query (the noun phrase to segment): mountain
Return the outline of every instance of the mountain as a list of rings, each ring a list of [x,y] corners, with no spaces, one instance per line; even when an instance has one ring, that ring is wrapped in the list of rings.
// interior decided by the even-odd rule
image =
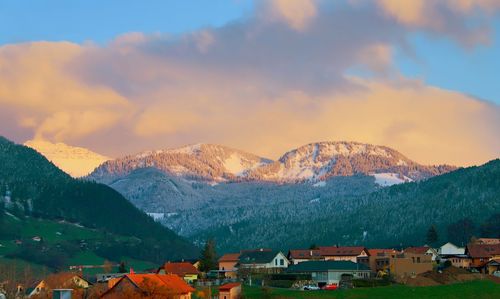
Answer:
[[[43,156],[34,150],[25,146],[15,144],[0,136],[0,207],[0,215],[4,217],[4,212],[19,220],[36,218],[51,221],[63,221],[95,231],[95,235],[103,235],[107,237],[86,245],[91,252],[115,261],[125,256],[140,260],[144,260],[158,263],[172,258],[188,258],[197,256],[199,250],[190,243],[156,222],[131,204],[128,200],[111,188],[102,184],[74,179],[56,167]],[[16,238],[20,237],[16,233],[8,229],[0,230],[0,241],[3,237]],[[80,240],[73,240],[68,244],[68,248],[78,248]],[[62,244],[53,244],[55,250],[60,250]]]
[[[410,160],[395,150],[388,147],[354,142],[319,142],[305,145],[284,154],[279,160],[251,170],[247,175],[250,179],[257,180],[288,182],[307,180],[314,181],[323,180],[333,176],[351,176],[355,174],[395,174],[402,181],[420,180],[447,172],[456,168],[448,166],[424,166]]]
[[[424,166],[412,161],[392,148],[352,142],[320,142],[306,145],[288,152],[275,162],[252,154],[218,145],[200,144],[180,148],[145,152],[139,154],[105,162],[94,171],[88,178],[108,185],[122,194],[136,206],[176,232],[200,244],[214,231],[244,227],[253,223],[261,223],[261,219],[266,219],[271,227],[282,220],[303,222],[305,218],[317,219],[322,217],[321,206],[329,202],[347,208],[360,197],[378,190],[382,187],[406,182],[419,181],[455,169],[449,166]],[[267,240],[246,234],[237,236],[233,243],[257,246]],[[289,238],[283,234],[267,238],[274,241],[278,237]],[[245,239],[250,243],[240,243]],[[276,216],[275,211],[282,211]]]
[[[265,209],[251,206],[234,208],[228,207],[210,207],[184,212],[183,220],[210,216],[212,220],[231,215],[232,223],[213,226],[190,236],[195,243],[210,237],[215,238],[221,248],[228,251],[244,248],[267,247],[286,249],[293,247],[308,248],[311,244],[324,245],[338,244],[343,245],[384,246],[404,246],[424,244],[427,229],[432,225],[437,226],[440,244],[449,240],[449,226],[465,219],[473,223],[475,228],[495,218],[497,224],[500,213],[500,160],[496,159],[482,166],[465,168],[417,182],[412,182],[381,188],[377,191],[354,196],[324,196],[313,204],[304,200],[296,199],[287,204],[280,202],[271,202]],[[255,215],[240,220],[234,215]],[[476,235],[482,232],[476,229]]]
[[[89,177],[97,181],[108,183],[117,178],[128,174],[137,168],[154,167],[166,173],[187,178],[213,182],[236,180],[244,178],[249,171],[272,162],[270,160],[238,150],[219,145],[205,144],[197,144],[178,148],[143,152],[133,156],[129,156],[119,159],[108,161],[97,168]]]
[[[109,159],[109,158],[96,153],[84,148],[71,146],[61,143],[52,143],[48,141],[40,139],[33,140],[25,141],[24,145],[34,149],[46,157],[50,161],[67,173],[74,177],[81,177],[89,174],[98,166]]]
[[[383,184],[384,176],[393,180],[386,180],[385,184],[423,179],[450,171],[456,168],[449,166],[424,166],[410,160],[395,150],[387,147],[353,142],[320,142],[306,145],[288,152],[277,161],[273,161],[238,150],[219,145],[205,144],[200,144],[178,148],[144,152],[139,154],[105,162],[92,173],[89,178],[96,181],[109,184],[139,168],[154,167],[168,174],[193,180],[216,182],[265,181],[280,183],[294,183],[304,181],[322,181],[334,176],[351,176],[356,174],[379,175]]]

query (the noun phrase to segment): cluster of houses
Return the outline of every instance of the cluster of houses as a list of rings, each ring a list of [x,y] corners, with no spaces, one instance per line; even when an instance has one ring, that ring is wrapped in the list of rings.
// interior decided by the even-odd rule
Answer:
[[[456,267],[487,274],[500,276],[500,239],[486,238],[480,238],[465,247],[459,247],[451,243],[447,243],[438,248],[433,248],[428,246],[414,247],[409,247],[403,250],[387,249],[370,249],[360,246],[333,246],[319,247],[312,249],[295,249],[289,250],[286,256],[282,252],[263,249],[225,254],[219,260],[219,273],[228,278],[251,278],[251,273],[259,272],[274,273],[282,272],[292,274],[310,274],[312,280],[320,286],[333,284],[338,285],[342,279],[365,279],[390,275],[393,279],[402,281],[406,278],[430,271],[439,266],[447,264]]]
[[[204,282],[212,286],[212,282],[217,280],[219,299],[235,299],[241,297],[241,283],[258,284],[255,278],[263,275],[307,275],[309,284],[314,283],[317,287],[341,285],[343,281],[349,281],[353,279],[368,279],[388,277],[401,281],[408,277],[413,277],[445,264],[493,275],[500,275],[500,239],[481,238],[463,248],[449,242],[436,249],[428,246],[407,248],[403,250],[387,249],[370,249],[360,246],[328,246],[309,249],[291,249],[287,254],[269,249],[244,250],[240,252],[225,254],[218,259],[218,268],[206,273],[201,273],[198,268],[199,261],[168,262],[147,273],[110,273],[97,275],[94,286],[77,273],[61,273],[50,275],[19,297],[36,298],[42,294],[50,293],[65,298],[88,298],[123,298],[123,294],[144,296],[156,292],[168,293],[170,298],[181,299],[190,299],[195,290],[194,286]],[[93,289],[93,296],[89,294],[88,289]]]

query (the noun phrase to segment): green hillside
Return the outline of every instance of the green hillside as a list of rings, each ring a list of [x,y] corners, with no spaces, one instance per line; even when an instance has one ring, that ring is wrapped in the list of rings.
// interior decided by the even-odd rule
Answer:
[[[9,251],[8,255],[36,261],[54,268],[64,266],[73,258],[88,250],[97,256],[118,262],[124,257],[142,261],[161,263],[168,259],[189,258],[197,256],[198,249],[175,233],[155,222],[145,214],[137,209],[117,192],[105,185],[73,179],[60,170],[34,150],[11,142],[0,136],[0,241],[4,246],[0,250]],[[43,237],[43,242],[26,242],[13,248],[12,241],[18,239],[29,239],[36,235]],[[62,255],[64,262],[57,261]],[[45,254],[36,254],[39,250]]]

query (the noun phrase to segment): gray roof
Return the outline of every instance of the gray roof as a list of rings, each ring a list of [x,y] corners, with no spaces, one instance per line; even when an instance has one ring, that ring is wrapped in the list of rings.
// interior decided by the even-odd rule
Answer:
[[[254,251],[250,252],[245,252],[239,256],[239,263],[242,264],[259,264],[270,263],[276,256],[279,252],[280,251]]]
[[[346,271],[344,270],[353,271],[368,271],[370,270],[366,265],[349,261],[305,261],[307,262],[302,262],[296,265],[290,266],[286,271],[291,273],[314,272],[324,272],[329,270],[336,271]]]

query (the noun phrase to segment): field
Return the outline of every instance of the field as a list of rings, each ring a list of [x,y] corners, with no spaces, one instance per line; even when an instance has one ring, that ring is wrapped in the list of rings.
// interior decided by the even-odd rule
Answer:
[[[470,282],[457,284],[425,287],[412,287],[401,285],[397,285],[385,287],[369,288],[361,288],[349,290],[335,291],[303,291],[283,289],[271,288],[263,289],[259,287],[251,287],[245,286],[243,291],[245,298],[294,298],[301,299],[340,298],[344,299],[393,298],[416,299],[425,298],[454,298],[458,299],[469,298],[499,298],[500,290],[500,285],[487,280],[478,280]]]
[[[5,217],[3,224],[10,235],[0,235],[0,265],[19,268],[17,272],[22,273],[23,269],[30,268],[35,274],[47,272],[51,270],[39,264],[18,259],[12,259],[4,257],[16,251],[20,247],[14,243],[17,238],[25,243],[36,243],[30,239],[36,236],[42,237],[43,243],[50,246],[54,246],[62,242],[72,242],[77,244],[81,241],[88,242],[101,242],[112,238],[115,240],[127,240],[131,237],[126,237],[114,235],[106,235],[99,231],[73,224],[61,221],[45,220],[28,217],[21,219],[10,215]],[[103,265],[106,259],[97,255],[91,250],[81,249],[67,261],[67,265]],[[158,266],[151,263],[126,257],[116,257],[121,261],[125,261],[127,265],[137,271],[141,271]],[[97,268],[95,269],[84,269],[84,275],[93,275],[97,273],[102,273],[103,269]]]

